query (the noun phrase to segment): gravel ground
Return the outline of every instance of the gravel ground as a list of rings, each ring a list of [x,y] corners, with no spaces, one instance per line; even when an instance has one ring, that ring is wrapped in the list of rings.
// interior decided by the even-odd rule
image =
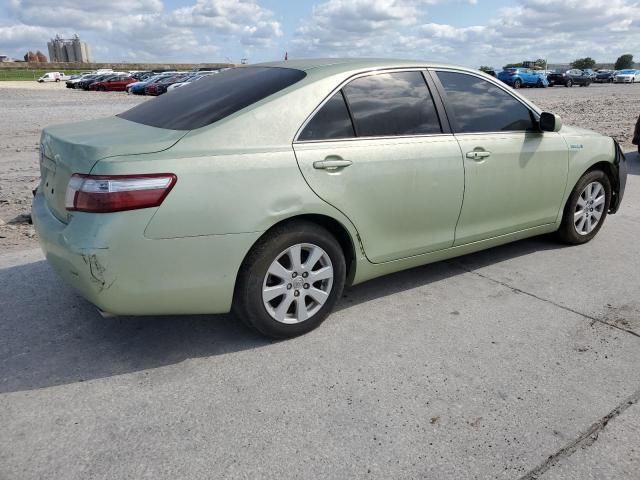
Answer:
[[[32,190],[37,186],[39,178],[38,157],[39,142],[41,130],[48,125],[72,122],[114,115],[140,103],[146,97],[126,95],[120,92],[88,92],[66,89],[63,83],[50,83],[40,84],[33,82],[6,81],[0,83],[0,103],[2,110],[0,117],[0,251],[33,246],[37,243],[33,227],[28,223],[31,202]]]

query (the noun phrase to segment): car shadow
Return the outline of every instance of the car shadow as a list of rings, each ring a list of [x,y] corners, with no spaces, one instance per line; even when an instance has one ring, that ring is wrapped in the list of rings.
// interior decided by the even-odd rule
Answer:
[[[640,155],[638,151],[632,151],[624,153],[628,163],[628,173],[634,175],[640,175]]]
[[[0,393],[29,390],[108,377],[171,365],[190,359],[220,355],[261,347],[276,343],[261,336],[231,315],[203,315],[195,316],[102,318],[94,307],[65,285],[43,260],[0,270],[0,338],[4,339],[0,347]],[[563,247],[545,236],[522,241],[449,261],[416,268],[380,278],[347,289],[336,310],[344,310],[369,301],[463,274],[467,268],[497,263],[537,251]]]

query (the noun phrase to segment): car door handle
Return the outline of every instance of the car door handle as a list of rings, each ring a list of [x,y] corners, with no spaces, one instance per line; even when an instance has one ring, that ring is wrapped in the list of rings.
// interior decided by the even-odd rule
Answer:
[[[466,157],[470,159],[477,160],[481,160],[487,158],[491,156],[491,152],[485,151],[472,151],[466,153]]]
[[[320,169],[333,170],[347,167],[352,165],[352,161],[339,158],[330,158],[320,161],[315,161],[312,166],[316,169]]]

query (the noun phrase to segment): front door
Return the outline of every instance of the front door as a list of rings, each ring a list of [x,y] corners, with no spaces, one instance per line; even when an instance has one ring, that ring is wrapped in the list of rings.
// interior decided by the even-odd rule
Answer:
[[[370,261],[377,263],[403,258],[453,246],[455,227],[462,203],[464,184],[464,171],[460,149],[453,135],[443,133],[430,92],[421,71],[403,71],[362,76],[353,80],[327,100],[302,130],[294,146],[300,168],[307,182],[317,195],[344,213],[357,228],[366,254]]]
[[[465,172],[465,192],[463,206],[456,231],[455,245],[461,245],[555,222],[560,210],[568,176],[568,146],[558,133],[538,131],[535,117],[525,104],[501,88],[477,76],[459,72],[442,71],[437,74],[444,90],[445,104],[464,158]]]

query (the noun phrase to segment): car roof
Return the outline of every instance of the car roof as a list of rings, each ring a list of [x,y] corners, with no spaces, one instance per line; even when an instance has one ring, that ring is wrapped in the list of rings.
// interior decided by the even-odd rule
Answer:
[[[414,67],[427,68],[452,68],[470,70],[460,66],[437,63],[421,60],[378,58],[319,58],[315,59],[306,59],[282,61],[253,64],[250,66],[264,66],[269,67],[292,68],[307,72],[312,71],[325,71],[329,74],[348,72],[354,70],[398,68],[409,68]]]

